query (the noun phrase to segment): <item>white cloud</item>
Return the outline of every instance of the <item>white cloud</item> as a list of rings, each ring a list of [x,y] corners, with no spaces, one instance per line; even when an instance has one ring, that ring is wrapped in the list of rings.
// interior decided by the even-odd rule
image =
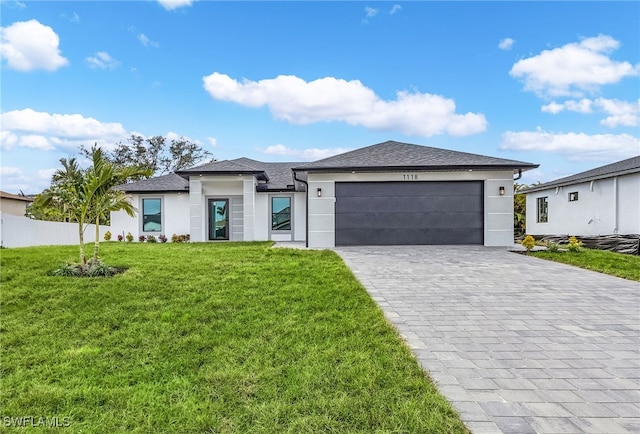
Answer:
[[[379,10],[374,8],[367,6],[364,8],[365,12],[365,18],[361,21],[364,23],[369,23],[369,18],[372,18],[377,15],[378,11]]]
[[[174,132],[170,131],[165,135],[165,137],[169,142],[173,140],[185,140],[193,143],[198,145],[202,145],[202,142],[198,140],[193,140],[189,137],[188,136],[180,135]]]
[[[58,169],[53,168],[51,169],[45,169],[39,170],[36,172],[36,176],[40,179],[42,180],[51,181],[51,179],[53,175]]]
[[[51,114],[44,112],[37,112],[32,109],[27,109],[10,111],[0,114],[1,143],[2,149],[9,150],[16,146],[21,147],[44,150],[49,150],[57,148],[68,149],[77,149],[82,145],[91,145],[95,143],[106,146],[111,146],[118,141],[125,140],[128,134],[120,123],[104,123],[92,118],[88,118],[78,114]]]
[[[556,102],[552,102],[550,103],[542,106],[541,109],[542,112],[556,114],[564,110],[565,108],[564,104],[560,104]]]
[[[398,4],[394,4],[390,10],[389,13],[392,15],[401,10],[402,8],[402,6]]]
[[[586,114],[591,113],[596,109],[608,115],[605,119],[601,120],[599,124],[612,128],[619,126],[623,126],[632,127],[640,125],[640,99],[635,102],[622,101],[615,99],[598,98],[594,100],[584,98],[580,100],[568,100],[561,103],[553,102],[549,104],[542,106],[541,111],[556,114],[564,110]]]
[[[511,38],[504,38],[499,42],[498,47],[502,50],[510,50],[515,42],[516,41]]]
[[[326,121],[341,121],[356,126],[362,126],[372,130],[399,131],[405,134],[427,137],[439,134],[447,134],[455,136],[469,135],[485,131],[487,124],[484,115],[475,113],[455,114],[455,101],[438,95],[416,92],[398,91],[396,100],[387,101],[383,100],[357,80],[348,81],[331,77],[327,77],[307,82],[295,76],[279,76],[275,78],[256,81],[244,80],[240,82],[226,75],[217,72],[203,78],[205,89],[214,99],[233,102],[245,106],[254,108],[267,106],[275,118],[293,124],[307,124]]]
[[[182,7],[191,6],[192,2],[192,0],[158,0],[158,2],[161,6],[167,10],[174,10]]]
[[[215,148],[216,147],[218,146],[218,142],[216,138],[212,137],[207,137],[207,141],[209,142],[210,146]]]
[[[125,130],[120,123],[104,123],[92,118],[88,118],[78,114],[51,114],[44,112],[37,112],[32,109],[28,108],[21,110],[16,110],[3,113],[0,116],[0,123],[2,130],[15,132],[19,131],[31,133],[49,134],[63,137],[74,138],[108,137],[119,136],[126,134]]]
[[[271,145],[264,149],[259,149],[260,152],[269,155],[288,156],[305,161],[309,161],[321,159],[340,154],[351,150],[352,149],[338,148],[309,148],[300,150],[289,148],[281,144],[274,145]]]
[[[40,69],[52,71],[68,64],[68,60],[61,56],[59,48],[59,38],[52,28],[44,25],[35,20],[14,23],[7,27],[0,27],[0,58],[6,59],[9,68],[21,71],[31,71]]]
[[[21,147],[34,149],[45,150],[53,150],[54,148],[49,142],[45,136],[39,135],[24,135],[20,137],[19,146]]]
[[[159,43],[151,39],[143,33],[138,34],[138,39],[144,46],[159,47]]]
[[[613,99],[599,98],[595,100],[595,105],[600,108],[609,115],[607,118],[603,119],[600,123],[605,126],[613,128],[619,126],[634,127],[640,125],[640,98],[635,102],[630,102]]]
[[[613,161],[631,157],[640,154],[640,139],[627,134],[602,134],[590,135],[583,133],[560,133],[548,132],[538,129],[537,131],[507,132],[503,133],[500,148],[506,150],[531,151],[557,153],[566,155],[568,159],[573,161],[584,160]]]
[[[19,176],[23,173],[21,169],[20,168],[4,166],[0,168],[0,175],[5,176]]]
[[[119,66],[120,63],[115,59],[110,56],[107,52],[96,52],[93,57],[88,57],[85,59],[89,64],[92,68],[109,69],[114,69]]]
[[[578,43],[570,43],[559,48],[544,51],[537,55],[523,59],[515,63],[509,72],[512,77],[524,80],[525,90],[532,91],[541,96],[567,96],[580,97],[586,92],[595,92],[603,85],[617,83],[625,77],[637,75],[640,67],[632,65],[628,62],[621,62],[611,59],[608,55],[619,47],[619,42],[611,37],[606,35],[584,39]]]
[[[16,145],[18,141],[18,137],[10,131],[2,130],[0,133],[0,149],[6,150],[10,150]]]

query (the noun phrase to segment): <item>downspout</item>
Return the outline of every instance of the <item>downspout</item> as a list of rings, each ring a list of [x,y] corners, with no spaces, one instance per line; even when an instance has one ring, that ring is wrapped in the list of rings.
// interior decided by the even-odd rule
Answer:
[[[618,178],[617,176],[613,178],[614,198],[614,229],[612,233],[617,234],[619,230],[619,193],[618,182]]]
[[[309,193],[308,182],[297,177],[297,172],[293,171],[293,179],[304,184],[305,186],[306,199],[305,226],[305,247],[308,248],[309,246],[309,225],[308,227],[309,219]]]
[[[522,178],[522,169],[518,169],[518,175],[515,179],[514,177],[514,181],[516,181]]]

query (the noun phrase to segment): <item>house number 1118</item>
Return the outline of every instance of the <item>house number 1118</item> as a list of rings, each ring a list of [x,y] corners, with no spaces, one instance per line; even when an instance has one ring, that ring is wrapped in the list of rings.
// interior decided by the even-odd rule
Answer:
[[[416,174],[404,174],[403,176],[403,180],[418,180],[418,175]]]

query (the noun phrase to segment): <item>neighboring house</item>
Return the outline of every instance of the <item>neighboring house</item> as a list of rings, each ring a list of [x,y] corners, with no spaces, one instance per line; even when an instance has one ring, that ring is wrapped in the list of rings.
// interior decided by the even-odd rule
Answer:
[[[536,186],[523,191],[526,196],[526,229],[528,234],[537,235],[558,235],[562,234],[581,235],[636,234],[640,233],[640,156],[631,158]]]
[[[513,175],[538,165],[523,162],[410,144],[388,141],[310,163],[267,163],[244,158],[214,162],[155,178],[118,187],[131,194],[133,204],[139,209],[137,218],[131,218],[122,212],[112,213],[111,225],[113,233],[130,232],[135,236],[154,234],[189,234],[191,241],[245,240],[305,241],[310,248],[329,248],[339,245],[469,244],[504,246],[513,245]]]
[[[30,198],[23,195],[17,195],[1,191],[0,190],[0,212],[14,215],[19,216],[25,216],[27,206],[34,201]]]

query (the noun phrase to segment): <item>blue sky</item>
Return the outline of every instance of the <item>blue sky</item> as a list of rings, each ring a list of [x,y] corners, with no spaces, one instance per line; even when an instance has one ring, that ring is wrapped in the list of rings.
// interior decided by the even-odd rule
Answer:
[[[388,140],[395,140],[536,163],[541,168],[525,173],[522,183],[543,182],[640,154],[640,2],[330,2],[94,1],[75,2],[1,0],[1,76],[0,189],[11,192],[37,193],[48,186],[61,157],[77,155],[78,146],[98,143],[107,148],[135,133],[147,136],[185,137],[200,144],[220,160],[244,156],[263,161],[307,161]]]

